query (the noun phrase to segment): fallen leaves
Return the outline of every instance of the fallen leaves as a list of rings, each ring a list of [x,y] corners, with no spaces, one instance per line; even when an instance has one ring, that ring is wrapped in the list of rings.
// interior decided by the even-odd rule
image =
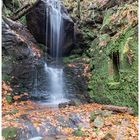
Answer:
[[[136,116],[132,116],[126,113],[120,113],[108,115],[105,117],[101,116],[103,117],[104,124],[102,124],[102,127],[96,128],[94,125],[94,120],[90,122],[90,115],[93,111],[97,113],[102,107],[102,105],[94,103],[90,104],[84,104],[77,106],[69,106],[65,108],[49,108],[43,105],[40,105],[36,103],[29,101],[15,102],[11,104],[6,103],[5,99],[5,95],[11,91],[12,91],[10,87],[10,86],[3,82],[2,85],[3,92],[2,96],[3,104],[2,103],[3,108],[2,109],[3,113],[2,124],[2,128],[12,127],[16,127],[24,129],[25,128],[27,129],[24,123],[26,121],[27,117],[31,122],[38,132],[40,132],[42,127],[46,128],[45,129],[43,133],[47,135],[50,129],[46,127],[46,120],[52,126],[56,128],[60,131],[61,131],[63,135],[67,136],[67,140],[105,140],[107,136],[108,137],[112,140],[116,138],[121,138],[121,140],[137,140],[138,136],[138,119]],[[64,120],[65,120],[69,119],[72,114],[76,114],[80,116],[82,121],[78,124],[80,125],[79,131],[82,136],[75,136],[74,133],[76,130],[75,128],[71,128],[67,126],[65,121],[60,123],[58,119],[59,116],[64,118]],[[23,121],[18,121],[21,116],[23,116]],[[19,97],[20,96],[16,96],[13,98],[18,99]],[[25,95],[29,95],[26,92]],[[97,116],[99,115],[98,113]]]
[[[20,99],[22,97],[18,96],[14,96],[13,98],[15,101]]]

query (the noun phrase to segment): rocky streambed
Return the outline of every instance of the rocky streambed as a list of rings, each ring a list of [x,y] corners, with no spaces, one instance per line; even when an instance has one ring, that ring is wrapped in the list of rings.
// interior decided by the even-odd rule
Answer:
[[[76,139],[78,140],[87,139],[91,140],[96,139],[104,140],[107,138],[113,139],[114,138],[119,137],[123,139],[136,139],[137,133],[138,133],[137,128],[138,126],[137,121],[137,117],[132,116],[126,113],[116,113],[112,111],[104,110],[102,108],[103,105],[97,104],[91,103],[93,104],[86,104],[74,106],[68,106],[64,108],[50,108],[43,105],[38,104],[31,102],[21,102],[12,105],[17,109],[19,109],[17,113],[9,114],[8,113],[3,116],[3,131],[9,131],[9,134],[14,132],[13,139],[20,140],[57,140],[55,139],[62,140],[71,140]],[[9,119],[9,115],[12,117]],[[14,130],[11,128],[15,128]],[[10,134],[9,137],[10,139]]]

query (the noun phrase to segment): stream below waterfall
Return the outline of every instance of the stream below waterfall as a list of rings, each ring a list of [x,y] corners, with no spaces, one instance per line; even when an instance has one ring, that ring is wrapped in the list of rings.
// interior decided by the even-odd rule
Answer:
[[[71,72],[69,68],[65,66],[61,61],[63,56],[62,55],[62,48],[65,34],[64,36],[63,16],[61,13],[61,4],[59,0],[46,0],[46,16],[48,17],[46,23],[46,48],[49,49],[52,60],[51,64],[45,61],[44,60],[44,65],[38,68],[36,68],[34,76],[34,85],[31,96],[35,104],[35,108],[33,110],[29,110],[24,114],[20,116],[18,121],[24,125],[25,129],[23,130],[19,130],[19,134],[18,139],[23,140],[55,140],[57,138],[48,137],[49,136],[56,136],[60,135],[62,140],[66,140],[66,134],[60,129],[66,127],[70,129],[77,129],[80,124],[85,127],[89,127],[89,123],[85,122],[82,122],[82,113],[76,113],[78,114],[73,113],[69,114],[69,118],[65,118],[64,114],[57,116],[60,112],[59,108],[62,104],[70,102],[76,100],[75,102],[79,104],[81,100],[74,95],[78,93],[81,96],[82,91],[81,90],[82,85],[77,88],[77,85],[82,83],[81,79],[75,80],[76,77],[72,74],[76,72],[80,69],[78,67],[75,72]],[[47,119],[46,114],[43,114],[45,112],[50,115]],[[53,120],[57,120],[56,124]],[[53,114],[58,111],[58,114]],[[47,137],[46,138],[43,139],[43,137]],[[41,116],[37,115],[42,114]],[[37,127],[36,124],[37,123]]]

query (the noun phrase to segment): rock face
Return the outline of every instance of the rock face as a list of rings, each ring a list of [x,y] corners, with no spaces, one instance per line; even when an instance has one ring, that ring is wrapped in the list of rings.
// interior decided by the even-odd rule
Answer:
[[[46,22],[48,19],[48,17],[46,17],[46,4],[45,2],[41,0],[27,15],[26,17],[27,23],[28,28],[38,42],[42,44],[46,45]],[[61,11],[63,19],[64,29],[64,36],[65,36],[64,40],[64,44],[62,50],[63,50],[62,55],[67,55],[71,50],[73,46],[74,42],[74,24],[72,20],[68,15],[68,13],[65,7],[62,4],[61,9]],[[49,52],[49,41],[47,44],[48,48],[47,48]],[[48,5],[47,8],[50,8]]]
[[[83,62],[80,60],[75,60],[75,61],[70,63],[64,67],[64,70],[66,78],[67,79],[69,80],[66,80],[67,87],[71,90],[70,91],[74,97],[75,98],[79,99],[80,101],[84,103],[85,102],[89,102],[90,100],[89,96],[87,90],[88,92],[88,88],[87,83],[88,79],[87,77],[83,75],[84,71],[84,62]],[[68,97],[71,98],[72,98],[73,101],[73,97]],[[70,94],[68,95],[70,96]]]
[[[3,64],[2,68],[3,78],[8,77],[6,76],[13,77],[12,81],[14,88],[15,86],[15,90],[18,89],[25,88],[28,90],[27,91],[32,89],[33,85],[33,79],[35,71],[35,66],[38,62],[40,56],[40,52],[37,48],[36,42],[32,36],[29,32],[22,24],[18,23],[6,18],[3,18],[2,23],[2,52]],[[11,79],[7,79],[8,81]]]

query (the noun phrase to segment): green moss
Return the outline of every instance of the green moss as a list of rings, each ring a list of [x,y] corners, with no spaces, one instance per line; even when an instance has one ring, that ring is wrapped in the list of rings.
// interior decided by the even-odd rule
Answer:
[[[10,114],[14,114],[18,113],[18,110],[16,109],[11,110],[13,111],[9,111],[5,113],[6,115]]]
[[[8,128],[4,128],[2,131],[2,136],[6,139],[4,140],[15,139],[17,130],[17,128],[13,127],[6,127]]]
[[[103,19],[103,23],[99,24],[95,22],[96,27],[92,24],[85,24],[82,20],[77,22],[80,30],[83,35],[83,40],[85,44],[86,50],[83,56],[89,57],[90,63],[89,61],[90,66],[91,76],[88,86],[89,90],[89,94],[91,98],[91,101],[104,104],[110,104],[124,106],[133,107],[136,114],[138,111],[138,42],[137,15],[138,5],[137,1],[130,4],[126,3],[127,4],[118,5],[114,7],[108,8],[102,12]],[[85,5],[86,10],[84,10],[84,6],[81,10],[82,12],[81,17],[85,17],[83,19],[88,21],[95,20],[95,15],[100,14],[98,10],[90,10]],[[78,8],[74,4],[71,8]],[[72,61],[69,57],[66,61]],[[120,59],[116,60],[116,55]]]
[[[44,53],[46,50],[46,46],[43,44],[39,44],[38,46]]]
[[[6,95],[6,100],[10,105],[12,102],[12,96],[10,95]]]
[[[89,83],[89,94],[92,100],[92,101],[105,104],[111,104],[123,106],[133,107],[137,114],[138,106],[138,57],[137,51],[138,46],[137,33],[137,27],[133,28],[132,27],[128,27],[128,28],[120,33],[119,37],[116,38],[115,36],[111,39],[106,47],[99,47],[94,50],[94,55],[93,60],[94,61],[90,62],[90,68],[95,67],[92,71],[93,75]],[[117,80],[110,74],[108,65],[109,61],[109,55],[113,53],[114,52],[119,52],[119,70],[118,68],[119,79]],[[131,60],[132,58],[132,64],[130,64],[128,60],[128,56],[130,52],[133,54]],[[124,47],[126,46],[126,42],[129,48],[129,51],[124,53]],[[112,72],[113,70],[113,65],[111,71]]]
[[[22,24],[26,25],[26,16],[24,16],[19,19],[19,20]]]
[[[72,56],[64,57],[63,58],[63,62],[66,63],[70,63],[75,61],[76,60],[80,59],[79,56],[80,55],[70,55]]]
[[[2,76],[2,80],[6,82],[10,82],[11,80],[11,76],[7,74],[3,74]]]
[[[95,113],[92,111],[90,114],[90,121],[93,122],[95,118]]]
[[[111,82],[109,83],[108,84],[108,88],[111,90],[115,89],[115,90],[119,89],[120,86],[120,82]]]
[[[84,132],[82,131],[80,127],[78,127],[78,129],[74,131],[74,135],[76,136],[80,136],[78,137],[83,136],[84,136]]]

